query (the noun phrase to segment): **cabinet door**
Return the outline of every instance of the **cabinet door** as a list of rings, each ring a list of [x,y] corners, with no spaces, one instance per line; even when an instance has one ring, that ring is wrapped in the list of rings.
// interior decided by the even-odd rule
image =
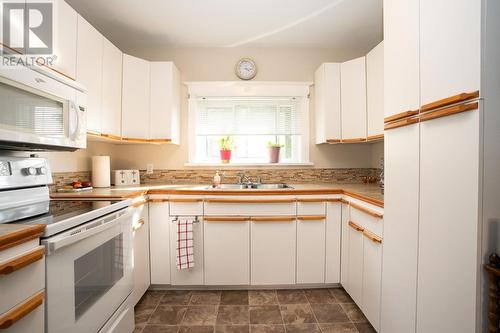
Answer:
[[[131,296],[132,304],[136,304],[150,286],[150,267],[149,246],[150,242],[149,237],[149,228],[148,203],[137,208],[134,214],[133,227],[133,243],[134,275],[134,289]]]
[[[250,222],[240,218],[225,218],[207,217],[205,221],[204,235],[205,265],[205,285],[248,285],[250,281]]]
[[[342,123],[342,140],[362,140],[366,138],[367,134],[366,91],[366,60],[364,56],[341,64],[341,105],[342,115],[341,119]]]
[[[104,39],[103,46],[103,50],[102,89],[102,132],[108,134],[119,136],[121,135],[121,120],[122,76],[122,53],[119,49],[106,39]]]
[[[377,240],[373,240],[365,237],[363,247],[363,276],[361,309],[376,331],[380,331],[380,312],[381,290],[382,258],[382,244]]]
[[[482,1],[464,0],[457,1],[449,0],[436,1],[428,0],[420,0],[420,15],[421,97],[422,105],[464,92],[472,92],[480,89],[481,51],[481,7]],[[457,24],[457,22],[467,22],[467,24]]]
[[[341,270],[340,278],[340,282],[342,286],[346,289],[349,282],[348,279],[348,267],[347,262],[348,264],[349,240],[349,227],[348,223],[350,218],[350,205],[342,203],[341,208],[341,255],[340,272]]]
[[[79,15],[78,16],[77,60],[77,81],[83,84],[87,90],[86,108],[87,130],[101,133],[102,127],[102,114],[101,110],[102,92],[102,71],[103,37],[98,31]]]
[[[150,261],[151,265],[151,283],[154,284],[166,285],[171,283],[170,274],[171,265],[170,264],[170,229],[169,206],[168,202],[150,202],[149,206],[150,228],[150,250],[151,256]]]
[[[151,139],[170,139],[172,143],[179,143],[180,104],[180,74],[173,62],[150,62],[151,72],[150,110],[151,114]]]
[[[340,283],[341,265],[341,229],[342,217],[341,206],[343,205],[338,202],[329,202],[327,205],[326,237],[326,266],[325,283]]]
[[[419,146],[420,142],[419,123],[386,131],[384,141],[385,162],[384,227],[382,295],[381,331],[390,333],[415,332],[417,274],[418,236],[419,168]]]
[[[171,224],[170,241],[171,257],[171,279],[172,285],[204,285],[204,246],[203,227],[201,219],[198,220],[200,221],[193,224],[194,253],[195,267],[187,269],[178,270],[176,264],[177,250],[176,252],[177,238],[177,229],[178,225],[174,220]]]
[[[325,283],[325,243],[326,219],[318,217],[305,217],[299,217],[297,221],[297,283],[305,284],[308,283]]]
[[[272,221],[251,222],[251,285],[268,285],[291,284],[295,284],[296,262],[296,225],[295,220],[291,220],[278,222]]]
[[[363,233],[350,225],[348,232],[349,243],[348,246],[348,260],[347,264],[348,276],[348,282],[346,290],[352,298],[357,304],[362,304],[362,290],[363,268]]]
[[[419,0],[384,0],[384,111],[384,116],[387,117],[410,110],[418,110],[420,106],[420,94],[419,35]]]
[[[384,130],[384,81],[384,51],[383,42],[382,42],[369,52],[366,57],[367,85],[367,132],[368,138],[379,135],[382,135]]]
[[[474,332],[476,327],[476,310],[479,302],[477,293],[478,281],[478,209],[480,167],[479,163],[480,149],[480,110],[476,110],[433,120],[421,122],[420,194],[418,264],[417,315],[417,332]]]
[[[335,142],[341,139],[341,107],[340,84],[340,63],[323,63],[315,73],[314,79],[315,83],[314,94],[314,113],[316,128],[316,144],[331,142]]]
[[[122,109],[122,135],[124,138],[145,139],[149,138],[150,128],[150,63],[145,60],[124,54],[123,56]]]
[[[54,13],[53,20],[54,35],[53,46],[53,52],[56,58],[51,67],[57,71],[73,79],[76,79],[77,49],[77,24],[78,16],[75,10],[63,0],[55,0],[53,3],[53,9]]]

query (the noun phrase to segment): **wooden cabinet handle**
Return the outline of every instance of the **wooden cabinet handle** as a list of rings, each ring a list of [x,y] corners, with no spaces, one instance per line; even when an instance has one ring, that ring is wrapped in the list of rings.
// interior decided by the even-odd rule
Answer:
[[[0,275],[6,275],[10,274],[27,266],[43,258],[45,253],[45,247],[40,247],[32,251],[27,254],[0,265]]]
[[[204,221],[209,222],[245,222],[250,220],[250,217],[226,216],[205,216],[204,219]]]
[[[317,221],[326,220],[326,216],[322,215],[318,215],[314,216],[310,215],[312,216],[297,216],[297,220],[304,221]]]
[[[301,198],[297,199],[297,202],[304,203],[318,203],[325,202],[332,199],[316,198]]]
[[[257,203],[261,204],[284,203],[295,203],[297,199],[254,199],[256,200],[248,199],[206,199],[207,204],[208,203]]]
[[[446,106],[457,103],[477,98],[480,96],[479,91],[475,91],[473,92],[465,93],[465,92],[436,101],[422,106],[420,109],[420,113],[421,113]]]
[[[420,117],[420,121],[423,122],[430,120],[439,118],[449,116],[460,113],[474,110],[478,109],[479,105],[476,101],[474,103],[458,105],[452,106],[442,109],[436,111],[432,111],[421,115]]]
[[[352,143],[363,142],[367,141],[367,138],[363,137],[364,138],[352,138],[342,139],[342,143]]]
[[[142,206],[148,202],[148,200],[146,199],[139,201],[131,204],[132,209],[133,208],[137,208]]]
[[[329,144],[332,144],[341,143],[342,140],[340,139],[326,139],[325,142]]]
[[[145,220],[142,218],[141,217],[133,227],[132,229],[133,231],[134,232],[142,228],[145,223]]]
[[[44,295],[44,291],[41,291],[20,305],[4,314],[4,315],[0,317],[0,329],[7,329],[17,322],[30,313],[43,303]]]
[[[389,130],[393,129],[410,125],[417,123],[420,121],[418,117],[414,117],[416,118],[404,118],[404,119],[389,123],[386,123],[384,126],[384,130]]]
[[[364,230],[364,228],[355,223],[351,221],[349,221],[348,225],[357,231],[363,232]]]
[[[411,111],[407,111],[400,113],[387,117],[384,118],[384,123],[387,123],[395,121],[414,116],[418,114],[419,114],[419,110],[409,110]]]
[[[160,203],[169,202],[169,199],[148,199],[149,202],[154,203]]]
[[[194,203],[203,202],[203,199],[197,198],[173,198],[175,199],[171,199],[167,200],[170,201],[172,203]]]
[[[369,231],[365,230],[363,230],[363,235],[372,241],[379,244],[382,243],[382,239],[378,236]]]
[[[250,220],[253,222],[291,222],[295,221],[296,217],[294,216],[263,216],[259,217],[250,217]]]
[[[350,205],[352,207],[367,214],[376,218],[381,219],[383,218],[383,214],[376,212],[355,203],[351,202]]]

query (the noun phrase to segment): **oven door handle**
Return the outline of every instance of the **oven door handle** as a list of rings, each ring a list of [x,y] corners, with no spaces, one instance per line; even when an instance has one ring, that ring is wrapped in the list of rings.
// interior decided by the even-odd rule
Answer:
[[[46,246],[47,251],[47,255],[51,255],[56,251],[60,249],[97,234],[105,230],[122,223],[125,219],[130,218],[130,225],[132,222],[131,218],[134,211],[128,208],[121,211],[116,212],[107,216],[84,224],[60,234],[41,241],[42,244]]]

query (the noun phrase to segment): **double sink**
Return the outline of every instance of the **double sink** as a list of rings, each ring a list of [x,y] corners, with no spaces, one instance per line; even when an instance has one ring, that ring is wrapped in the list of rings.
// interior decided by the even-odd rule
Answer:
[[[273,184],[272,183],[266,184],[257,183],[255,184],[251,183],[249,184],[222,184],[217,187],[211,186],[208,187],[208,189],[232,189],[236,190],[241,189],[266,189],[270,190],[277,189],[292,189],[294,188],[286,184],[281,183],[277,183]]]

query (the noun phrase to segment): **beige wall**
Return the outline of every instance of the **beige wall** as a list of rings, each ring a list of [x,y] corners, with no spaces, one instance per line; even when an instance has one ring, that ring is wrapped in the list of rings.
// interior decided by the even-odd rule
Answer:
[[[237,80],[234,71],[234,65],[241,57],[249,57],[255,60],[258,67],[258,74],[255,80],[268,81],[313,81],[314,70],[323,62],[344,61],[360,55],[348,54],[329,49],[317,48],[181,48],[179,49],[152,49],[128,50],[127,53],[151,60],[174,61],[181,72],[181,81],[218,81]],[[182,93],[181,146],[169,145],[156,146],[144,145],[118,145],[90,142],[87,150],[74,153],[47,153],[56,172],[90,170],[90,156],[99,154],[112,156],[112,168],[134,168],[145,169],[147,163],[153,163],[155,169],[182,169],[188,158],[187,133],[187,92],[184,86]],[[314,89],[312,88],[310,112],[311,134],[310,159],[316,167],[349,168],[379,167],[379,159],[383,156],[383,144],[314,145],[314,107],[313,103]]]

